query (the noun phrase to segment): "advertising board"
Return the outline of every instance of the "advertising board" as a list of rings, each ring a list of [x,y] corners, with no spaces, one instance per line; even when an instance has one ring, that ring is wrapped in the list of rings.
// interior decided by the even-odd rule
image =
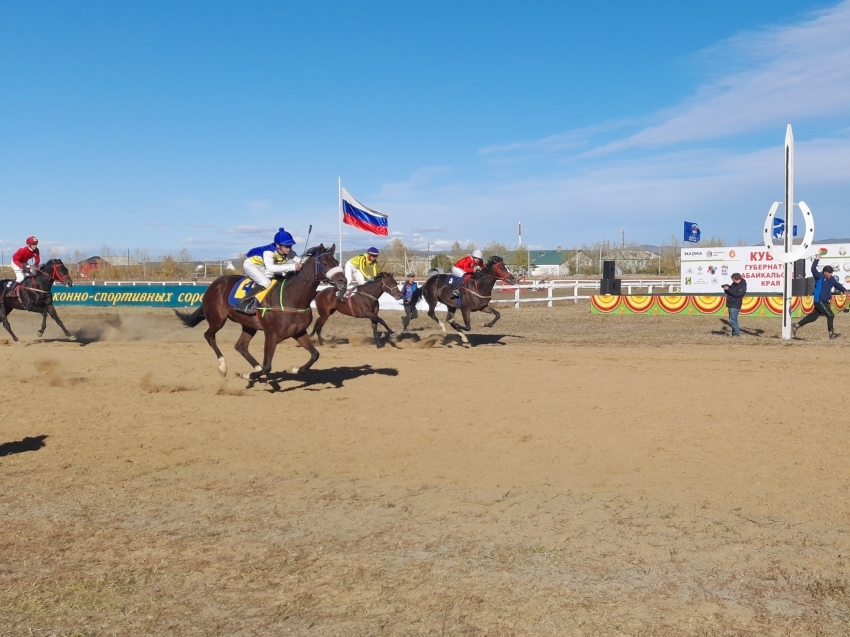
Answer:
[[[731,283],[731,275],[738,271],[746,280],[748,293],[764,293],[781,294],[784,265],[773,258],[764,246],[737,246],[729,247],[695,248],[688,247],[681,249],[681,291],[685,294],[722,294],[722,285]],[[850,285],[850,244],[813,245],[806,255],[806,276],[811,276],[810,268],[815,252],[820,255],[820,267],[828,264],[832,266],[839,281],[844,285]]]
[[[152,285],[148,286],[114,286],[110,285],[100,286],[81,285],[68,288],[54,285],[52,293],[53,301],[56,305],[112,306],[127,307],[195,307],[199,305],[207,286]]]

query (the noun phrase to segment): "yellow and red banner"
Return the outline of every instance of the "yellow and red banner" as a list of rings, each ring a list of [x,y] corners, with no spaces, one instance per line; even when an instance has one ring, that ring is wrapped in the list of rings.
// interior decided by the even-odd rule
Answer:
[[[707,316],[726,316],[725,296],[709,295],[704,296],[689,295],[630,296],[592,295],[591,300],[591,314],[622,314],[673,315],[678,314]],[[740,314],[744,316],[782,316],[782,297],[765,297],[749,296],[744,298]],[[792,316],[797,317],[812,311],[812,296],[794,298],[792,302]],[[833,296],[832,303],[834,311],[839,312],[850,306],[847,296]]]

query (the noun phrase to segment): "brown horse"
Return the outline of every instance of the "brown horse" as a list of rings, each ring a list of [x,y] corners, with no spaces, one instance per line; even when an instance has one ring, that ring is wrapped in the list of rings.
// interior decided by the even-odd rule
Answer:
[[[482,271],[463,282],[458,299],[451,298],[452,286],[446,285],[447,274],[432,275],[414,294],[411,301],[414,305],[423,295],[429,307],[428,316],[438,323],[445,335],[446,331],[444,324],[435,316],[435,308],[439,301],[448,307],[447,321],[460,335],[465,344],[469,342],[464,332],[471,330],[470,312],[481,311],[494,315],[494,319],[483,326],[492,327],[500,317],[500,313],[489,305],[493,287],[498,279],[512,284],[516,282],[515,277],[507,270],[501,257],[493,256],[489,260]],[[460,309],[465,325],[461,326],[454,321],[454,313]]]
[[[396,281],[390,273],[381,272],[377,274],[375,278],[355,288],[345,301],[340,302],[337,297],[336,290],[330,288],[320,291],[315,298],[317,310],[319,315],[310,334],[318,337],[319,345],[323,344],[321,333],[322,327],[331,315],[336,312],[357,318],[367,318],[371,320],[376,346],[380,348],[382,344],[377,331],[379,322],[387,331],[387,337],[393,334],[392,330],[378,314],[379,308],[378,298],[385,292],[390,294],[396,299],[401,299],[401,294]]]
[[[42,315],[42,325],[38,333],[39,338],[45,333],[48,313],[71,341],[77,339],[68,331],[58,316],[53,302],[51,293],[54,282],[63,284],[67,287],[71,287],[73,283],[66,267],[60,259],[51,259],[37,268],[31,276],[26,278],[17,286],[17,296],[8,296],[13,290],[8,287],[9,281],[0,279],[0,294],[2,298],[0,305],[0,321],[16,343],[18,339],[11,329],[7,314],[16,309],[38,313]]]
[[[226,361],[216,343],[215,335],[229,319],[242,325],[242,333],[234,347],[249,363],[255,371],[241,376],[247,380],[255,380],[270,373],[276,345],[287,338],[293,338],[312,355],[310,360],[299,368],[293,368],[291,373],[304,373],[320,358],[306,330],[313,319],[310,305],[321,282],[330,281],[339,289],[345,289],[346,281],[343,272],[334,256],[335,244],[326,250],[322,244],[305,252],[300,271],[282,279],[275,279],[265,298],[256,309],[256,314],[251,316],[236,312],[228,301],[231,290],[242,277],[236,276],[225,276],[217,278],[209,287],[205,293],[200,307],[192,313],[175,312],[185,326],[194,327],[206,319],[208,326],[204,336],[217,357],[219,373],[225,377],[227,370]],[[251,340],[258,330],[263,330],[265,337],[263,362],[262,367],[250,353],[248,347]]]

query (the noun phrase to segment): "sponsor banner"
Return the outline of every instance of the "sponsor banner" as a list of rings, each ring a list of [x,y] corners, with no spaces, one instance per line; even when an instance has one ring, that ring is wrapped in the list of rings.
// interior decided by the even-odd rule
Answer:
[[[747,293],[781,293],[784,269],[784,265],[774,259],[764,246],[738,246],[734,247],[704,248],[682,248],[681,253],[681,291],[685,294],[715,294],[722,293],[721,285],[731,284],[731,273],[738,272],[747,280]],[[808,251],[806,261],[806,276],[811,276],[810,268],[815,253],[820,255],[820,268],[828,264],[832,266],[842,285],[850,285],[850,245],[838,244],[815,245]]]
[[[591,300],[591,314],[598,314],[693,315],[704,316],[726,316],[725,296],[678,295],[634,296],[592,295]],[[746,296],[742,301],[741,316],[780,317],[782,310],[782,298],[775,296]],[[812,296],[794,297],[792,301],[792,316],[796,318],[811,312],[813,305]],[[832,307],[835,312],[840,312],[850,306],[850,296],[833,296]]]
[[[208,286],[203,285],[193,286],[178,286],[174,285],[156,286],[93,286],[83,285],[69,288],[53,286],[53,301],[57,305],[111,306],[122,307],[198,307]],[[384,293],[379,300],[379,310],[403,310],[402,302]],[[426,312],[429,305],[421,298],[416,308]],[[435,311],[448,311],[442,303],[438,303]],[[315,301],[310,305],[315,309]]]
[[[52,294],[54,305],[112,306],[129,307],[191,307],[199,305],[208,286],[179,286],[175,285],[155,286],[88,286],[84,285],[69,288],[54,286]]]

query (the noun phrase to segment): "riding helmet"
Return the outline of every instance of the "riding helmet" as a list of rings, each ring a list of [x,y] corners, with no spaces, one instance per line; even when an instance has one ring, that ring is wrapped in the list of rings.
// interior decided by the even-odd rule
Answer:
[[[28,245],[38,244],[38,240],[35,236],[31,236],[27,238],[26,243]]]
[[[278,245],[288,246],[292,246],[296,244],[291,234],[283,228],[279,228],[278,232],[274,235],[274,243]]]
[[[371,247],[367,250],[367,254],[378,256],[379,254],[379,250],[375,247]]]

